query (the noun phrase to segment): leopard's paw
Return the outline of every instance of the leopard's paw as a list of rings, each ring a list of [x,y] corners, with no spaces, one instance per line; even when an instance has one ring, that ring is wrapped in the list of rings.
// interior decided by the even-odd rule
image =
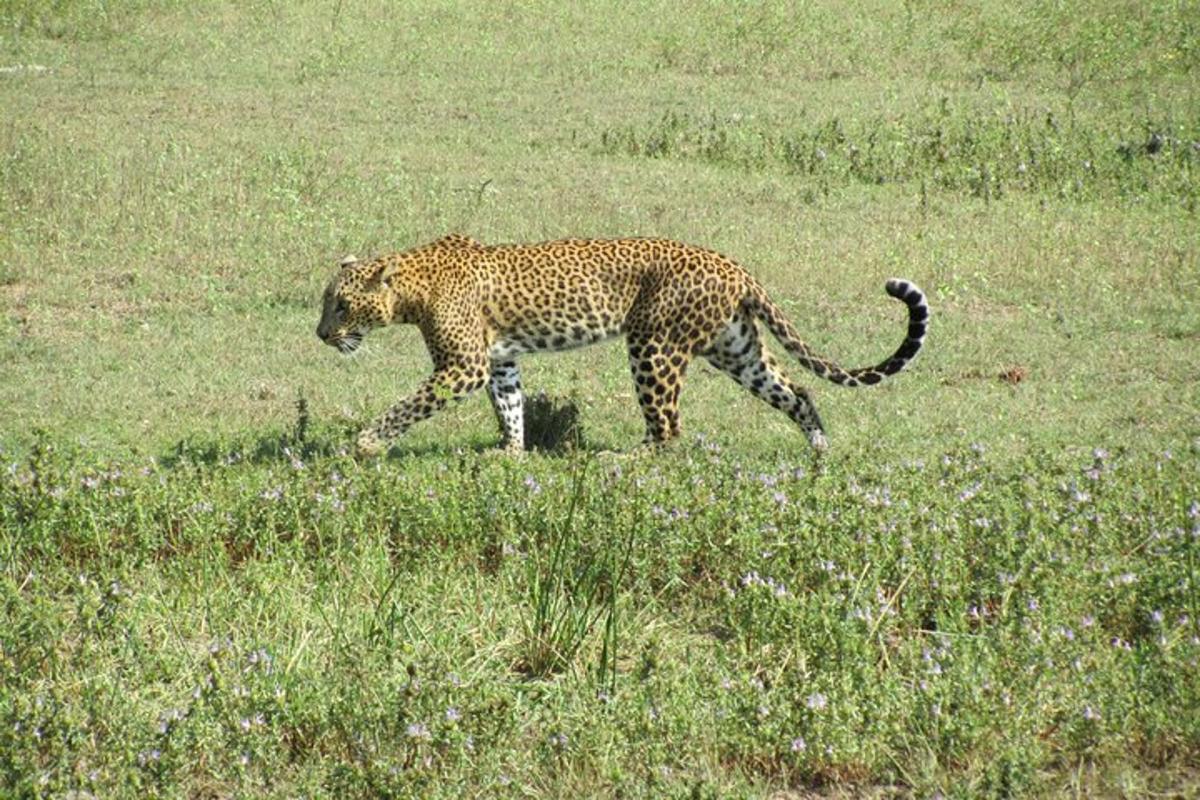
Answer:
[[[365,429],[358,435],[355,446],[354,457],[365,460],[376,458],[384,454],[387,448],[386,444],[373,429]]]

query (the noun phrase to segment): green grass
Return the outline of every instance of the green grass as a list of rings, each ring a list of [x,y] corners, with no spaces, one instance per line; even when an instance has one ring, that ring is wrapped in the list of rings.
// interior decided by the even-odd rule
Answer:
[[[1198,9],[1192,2],[559,4],[40,2],[0,3],[0,597],[0,796],[108,796],[933,796],[1196,794],[1200,734],[1198,527],[1200,283]],[[490,242],[596,235],[665,235],[727,252],[758,276],[815,347],[852,367],[876,361],[900,341],[904,311],[881,292],[887,276],[911,277],[928,291],[934,315],[927,349],[909,372],[871,391],[813,386],[833,450],[817,463],[795,426],[704,365],[693,366],[683,398],[685,442],[667,453],[622,460],[643,433],[620,344],[523,362],[526,390],[543,391],[580,446],[512,461],[485,452],[498,438],[487,399],[476,397],[413,429],[381,463],[355,464],[342,454],[357,429],[427,374],[428,359],[415,330],[379,331],[361,356],[342,361],[314,337],[320,291],[341,256],[406,248],[452,230]]]
[[[1075,463],[1031,452],[1022,470],[998,466],[978,447],[917,463],[838,463],[806,468],[701,442],[652,460],[534,457],[527,462],[451,453],[366,466],[326,453],[339,437],[316,440],[253,456],[243,444],[181,453],[161,463],[101,464],[41,447],[3,480],[5,726],[0,731],[0,774],[16,793],[240,794],[340,796],[498,794],[758,794],[773,789],[847,783],[974,796],[1119,786],[1127,791],[1194,780],[1186,765],[1200,733],[1196,457],[1095,454]],[[573,629],[550,645],[545,631],[560,624]]]

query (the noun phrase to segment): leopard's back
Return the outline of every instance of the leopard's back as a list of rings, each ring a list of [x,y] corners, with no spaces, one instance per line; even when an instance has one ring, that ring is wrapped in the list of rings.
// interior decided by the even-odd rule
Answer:
[[[513,354],[533,350],[560,350],[592,343],[625,332],[631,320],[669,325],[688,315],[691,306],[707,307],[714,292],[725,295],[727,311],[731,313],[736,298],[744,293],[744,272],[717,253],[663,239],[572,239],[524,245],[500,245],[483,248],[476,258],[483,313],[494,330],[500,352]]]

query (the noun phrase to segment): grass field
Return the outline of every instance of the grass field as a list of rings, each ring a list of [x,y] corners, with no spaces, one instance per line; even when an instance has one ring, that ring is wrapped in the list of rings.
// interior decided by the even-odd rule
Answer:
[[[1,797],[844,797],[1197,796],[1200,792],[1200,224],[1200,6],[1190,0],[1022,2],[605,3],[131,2],[0,0],[0,786]],[[881,291],[892,274],[926,288],[934,316],[926,348],[911,370],[872,390],[842,390],[808,376],[833,447],[818,461],[794,424],[698,363],[683,393],[684,441],[667,451],[624,458],[643,432],[620,344],[523,361],[524,384],[578,410],[577,444],[513,460],[491,454],[497,425],[482,393],[415,428],[382,461],[359,463],[345,455],[356,429],[417,384],[430,366],[417,332],[398,328],[374,333],[364,354],[343,360],[314,337],[320,293],[340,258],[410,247],[455,230],[490,243],[581,236],[662,235],[721,250],[754,272],[817,349],[853,367],[875,362],[901,341],[904,309]]]

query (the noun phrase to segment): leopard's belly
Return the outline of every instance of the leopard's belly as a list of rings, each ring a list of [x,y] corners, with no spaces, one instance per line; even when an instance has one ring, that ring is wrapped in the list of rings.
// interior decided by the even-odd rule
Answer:
[[[550,321],[546,320],[532,321],[509,329],[499,334],[489,349],[489,358],[494,361],[508,359],[522,354],[534,352],[553,352],[569,350],[599,342],[623,334],[624,323],[609,317],[599,324],[587,324],[579,320]]]

